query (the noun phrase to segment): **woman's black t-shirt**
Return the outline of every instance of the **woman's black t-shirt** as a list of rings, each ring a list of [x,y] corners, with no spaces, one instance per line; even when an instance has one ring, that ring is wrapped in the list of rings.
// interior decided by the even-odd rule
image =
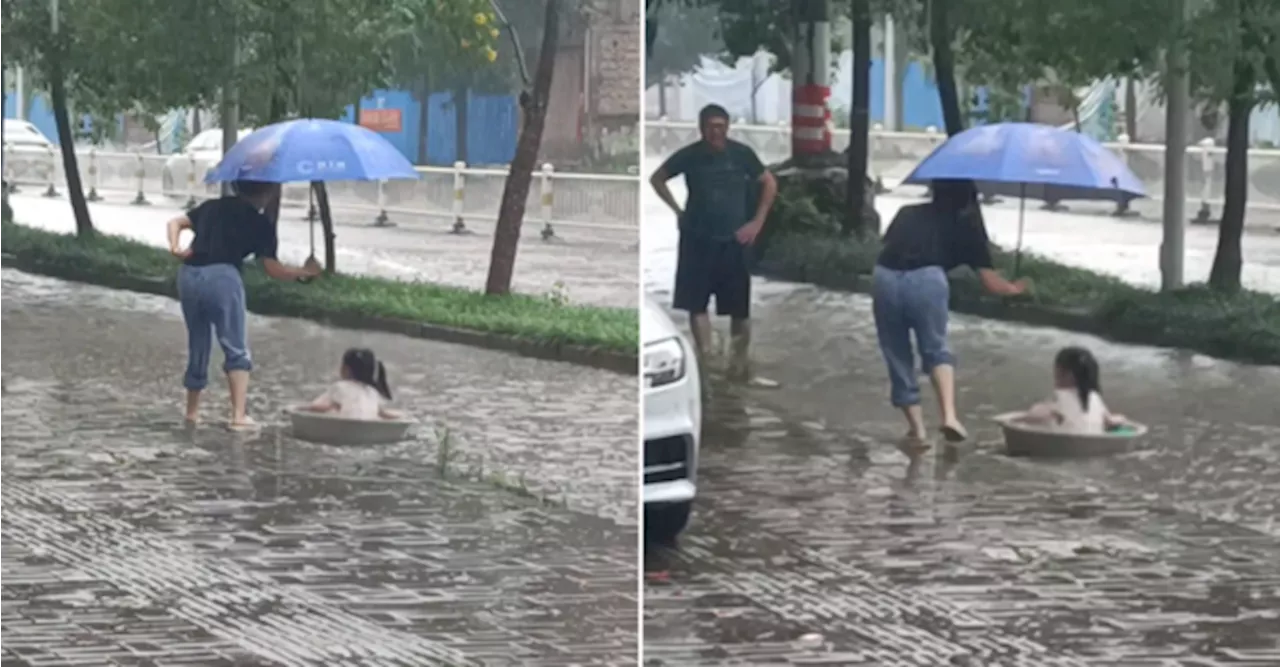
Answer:
[[[276,259],[278,241],[275,231],[268,218],[244,199],[233,195],[204,202],[186,215],[193,225],[194,238],[191,244],[191,255],[185,261],[186,265],[201,266],[217,264],[230,264],[239,269],[247,256],[252,255],[260,259]]]
[[[974,269],[992,268],[993,264],[987,235],[981,221],[958,216],[929,203],[901,207],[882,239],[882,248],[876,264],[892,270],[907,271],[937,265],[947,271],[959,266],[968,266]]]

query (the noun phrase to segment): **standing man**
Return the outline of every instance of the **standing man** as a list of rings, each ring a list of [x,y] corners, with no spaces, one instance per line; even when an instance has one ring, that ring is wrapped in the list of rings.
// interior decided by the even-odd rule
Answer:
[[[678,150],[660,166],[649,180],[656,193],[676,213],[680,234],[673,307],[690,313],[693,338],[700,358],[706,359],[712,342],[712,328],[707,306],[714,294],[717,314],[731,317],[731,354],[728,379],[761,387],[777,387],[777,383],[752,375],[749,358],[751,285],[750,248],[759,234],[777,193],[777,182],[750,147],[727,138],[729,115],[723,107],[711,103],[698,114],[701,140]],[[688,191],[686,206],[682,209],[668,188],[667,181],[683,174]]]

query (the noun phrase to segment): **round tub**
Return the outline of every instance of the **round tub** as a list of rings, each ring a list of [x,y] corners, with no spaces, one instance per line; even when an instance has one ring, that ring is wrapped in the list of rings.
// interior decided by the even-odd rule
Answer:
[[[332,414],[312,412],[295,408],[289,411],[293,435],[299,439],[324,444],[362,446],[394,443],[406,439],[411,428],[416,422],[407,419],[359,420],[344,418]]]
[[[994,419],[1002,428],[1007,454],[1011,456],[1044,457],[1067,457],[1100,456],[1121,453],[1129,450],[1136,441],[1146,435],[1148,428],[1143,424],[1129,422],[1124,429],[1101,434],[1090,435],[1058,432],[1040,426],[1021,422],[1026,412],[1018,411],[998,415]]]

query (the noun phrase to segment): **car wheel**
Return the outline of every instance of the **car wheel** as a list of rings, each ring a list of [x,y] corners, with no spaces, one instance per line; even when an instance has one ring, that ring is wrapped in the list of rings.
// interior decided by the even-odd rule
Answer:
[[[691,515],[692,501],[681,503],[666,503],[652,506],[646,505],[644,513],[644,529],[646,543],[667,547],[674,547],[678,536],[684,531],[688,524]]]

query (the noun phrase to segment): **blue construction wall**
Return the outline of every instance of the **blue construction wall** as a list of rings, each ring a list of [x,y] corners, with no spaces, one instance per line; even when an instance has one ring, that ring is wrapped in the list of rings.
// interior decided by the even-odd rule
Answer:
[[[429,114],[428,121],[427,156],[418,156],[421,105],[409,92],[400,90],[378,90],[361,100],[361,108],[399,109],[401,113],[401,132],[381,134],[410,160],[418,164],[451,165],[456,161],[456,116],[452,102],[452,93],[446,92],[432,94],[427,105]],[[469,162],[478,165],[501,165],[509,163],[513,157],[518,134],[518,110],[515,97],[507,95],[482,95],[470,94],[468,111],[468,144]],[[56,143],[57,139],[56,127],[50,107],[44,95],[34,95],[25,118]],[[8,93],[3,99],[3,117],[15,119],[17,107],[16,93]],[[342,119],[347,122],[353,122],[354,105],[348,106]]]
[[[423,105],[409,92],[400,90],[377,90],[361,100],[361,109],[397,109],[401,111],[401,132],[380,133],[410,160],[418,164],[451,165],[457,160],[456,115],[450,91],[430,94],[426,107],[428,112],[426,156],[419,156],[419,127]],[[512,160],[518,135],[518,111],[515,97],[507,95],[478,95],[469,93],[467,128],[468,163],[475,165],[504,165]],[[354,104],[345,110],[342,120],[354,123]]]
[[[941,105],[938,95],[936,84],[928,78],[922,64],[915,62],[910,62],[903,73],[903,105],[902,114],[904,127],[913,128],[924,128],[932,125],[940,129],[944,126]],[[871,119],[873,123],[885,123],[885,69],[883,59],[872,59],[870,88],[871,92],[870,107]]]

